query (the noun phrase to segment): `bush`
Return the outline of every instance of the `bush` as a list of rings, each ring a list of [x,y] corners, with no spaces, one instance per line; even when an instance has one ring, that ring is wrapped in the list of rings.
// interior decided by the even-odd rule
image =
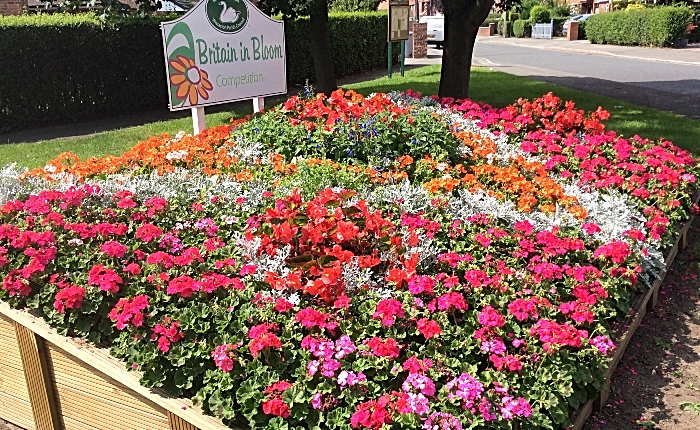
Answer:
[[[527,20],[530,18],[530,12],[533,7],[536,6],[540,5],[540,0],[523,0],[520,4],[520,19]]]
[[[579,27],[578,36],[578,40],[585,40],[587,39],[586,32],[586,25],[587,21],[579,21]]]
[[[518,19],[513,24],[513,30],[514,36],[519,38],[526,37],[530,37],[531,26],[530,22],[526,20]]]
[[[167,85],[163,62],[163,45],[159,22],[166,18],[137,19],[131,18],[122,20],[115,26],[101,27],[95,14],[66,15],[56,14],[0,17],[0,58],[8,59],[0,69],[0,131],[5,131],[131,113],[141,110],[165,108],[167,101]],[[336,75],[340,77],[375,69],[386,65],[386,13],[378,12],[334,13],[330,15],[329,28]],[[285,26],[287,54],[287,78],[290,86],[297,86],[314,77],[307,18],[287,22]],[[397,43],[394,52],[399,52]]]
[[[692,20],[692,11],[685,7],[676,7],[670,6],[637,10],[622,11],[596,15],[589,18],[586,28],[587,39],[594,43],[604,43],[620,45],[665,46],[671,45],[674,41],[685,37],[687,29]]]
[[[505,36],[506,37],[512,37],[513,35],[513,23],[509,21],[502,21],[500,22],[501,30],[500,34]]]
[[[516,12],[510,12],[509,15],[508,13],[509,21],[514,22],[519,19],[520,19],[520,14]]]
[[[533,7],[530,12],[530,16],[529,19],[532,24],[538,23],[550,23],[550,13],[548,9],[543,6],[539,5]]]

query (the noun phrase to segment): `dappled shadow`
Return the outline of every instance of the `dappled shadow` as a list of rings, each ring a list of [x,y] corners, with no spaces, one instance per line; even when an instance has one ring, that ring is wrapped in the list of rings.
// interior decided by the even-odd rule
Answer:
[[[679,253],[661,287],[659,304],[654,311],[647,313],[632,339],[612,379],[611,394],[603,410],[589,418],[584,430],[640,428],[635,424],[638,419],[653,421],[657,426],[652,428],[683,430],[697,430],[700,426],[695,415],[681,410],[679,404],[684,401],[697,400],[697,389],[700,385],[700,281],[698,274],[698,263],[700,259],[700,223],[696,222],[689,232],[688,242],[691,246]]]

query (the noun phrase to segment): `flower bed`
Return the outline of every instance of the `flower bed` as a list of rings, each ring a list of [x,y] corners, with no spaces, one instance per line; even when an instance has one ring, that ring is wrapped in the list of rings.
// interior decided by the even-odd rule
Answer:
[[[369,428],[373,429],[564,428],[573,410],[587,402],[605,383],[606,370],[615,347],[610,337],[627,313],[636,294],[649,288],[664,266],[663,253],[671,247],[694,207],[691,199],[698,171],[697,159],[667,142],[651,142],[637,136],[627,139],[605,130],[603,110],[587,114],[551,95],[499,109],[472,102],[423,98],[415,93],[363,96],[337,91],[329,97],[291,98],[279,108],[192,136],[154,137],[119,156],[81,161],[67,153],[38,170],[20,175],[8,167],[0,178],[0,275],[3,279],[0,297],[16,307],[31,307],[61,332],[111,346],[112,354],[143,374],[142,384],[191,398],[226,424],[254,428]]]

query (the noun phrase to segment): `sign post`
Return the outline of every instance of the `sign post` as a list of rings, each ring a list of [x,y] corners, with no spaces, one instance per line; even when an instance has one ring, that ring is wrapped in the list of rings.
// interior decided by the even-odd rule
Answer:
[[[188,13],[176,20],[161,23],[165,55],[170,110],[191,109],[195,135],[206,128],[204,106],[253,99],[254,112],[260,112],[264,107],[264,97],[286,93],[286,57],[284,33],[284,23],[267,16],[248,0],[200,0]]]
[[[409,37],[409,21],[410,9],[409,0],[389,0],[388,36],[388,76],[392,77],[392,42],[401,41],[401,61],[400,66],[401,76],[404,76],[405,50],[405,42]]]

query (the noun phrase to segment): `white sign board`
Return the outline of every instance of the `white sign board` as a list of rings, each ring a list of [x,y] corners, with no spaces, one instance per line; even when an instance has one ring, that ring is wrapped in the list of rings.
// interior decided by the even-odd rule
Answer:
[[[247,0],[200,0],[187,14],[176,20],[162,23],[170,106],[172,111],[287,93],[284,22],[271,19]]]

